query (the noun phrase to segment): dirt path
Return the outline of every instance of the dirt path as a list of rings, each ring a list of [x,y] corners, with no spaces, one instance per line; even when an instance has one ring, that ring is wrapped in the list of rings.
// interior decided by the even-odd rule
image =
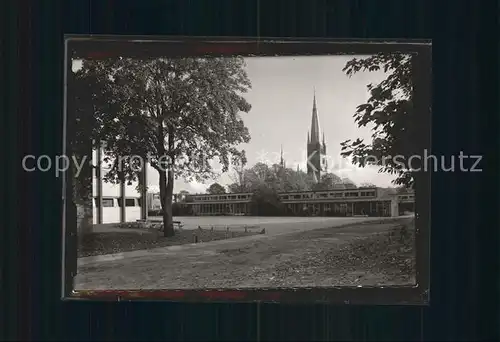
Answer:
[[[387,231],[404,223],[408,223],[409,219],[394,220],[351,225],[347,227],[327,228],[255,239],[245,239],[229,244],[209,244],[202,248],[190,248],[166,254],[155,254],[101,263],[89,264],[79,268],[79,274],[76,279],[76,289],[153,289],[186,288],[227,288],[293,286],[299,287],[320,286],[369,285],[400,283],[401,279],[390,277],[383,272],[369,274],[355,264],[345,266],[345,260],[339,254],[345,246],[359,238],[365,238],[371,235]]]

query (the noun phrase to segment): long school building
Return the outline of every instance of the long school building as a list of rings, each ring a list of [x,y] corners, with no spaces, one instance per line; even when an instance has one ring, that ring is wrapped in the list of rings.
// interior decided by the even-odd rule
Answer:
[[[364,188],[362,189],[344,189],[324,191],[309,191],[280,193],[279,197],[290,215],[339,216],[367,215],[372,216],[399,216],[405,211],[414,211],[414,194],[397,195],[389,193],[386,189],[376,188]],[[190,207],[190,212],[194,215],[251,215],[251,193],[234,193],[232,194],[210,195],[190,195],[186,205]]]

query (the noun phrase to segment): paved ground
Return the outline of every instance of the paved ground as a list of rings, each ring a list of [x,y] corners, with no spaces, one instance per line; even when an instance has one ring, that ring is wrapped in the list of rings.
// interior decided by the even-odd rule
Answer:
[[[354,217],[267,217],[245,216],[204,216],[202,217],[186,216],[184,217],[174,217],[174,221],[180,221],[183,225],[183,229],[196,229],[199,225],[203,228],[212,227],[222,229],[227,226],[237,229],[244,229],[244,226],[249,226],[253,228],[266,229],[266,234],[274,235],[275,234],[287,233],[343,225],[349,223],[363,222],[371,220],[380,221],[382,218]],[[152,217],[149,219],[161,221],[161,217]]]
[[[79,270],[75,286],[77,290],[88,289],[157,289],[180,288],[220,288],[294,286],[327,286],[393,284],[399,282],[380,273],[368,274],[352,265],[344,267],[335,264],[335,252],[347,243],[359,238],[387,231],[404,222],[410,222],[410,218],[376,220],[363,218],[305,218],[306,228],[295,220],[286,224],[291,229],[283,233],[285,223],[276,220],[274,224],[268,221],[279,218],[252,218],[273,233],[231,240],[219,241],[200,244],[160,248],[147,251],[123,252],[119,261],[108,256],[108,261],[79,260]],[[322,264],[317,259],[321,251],[328,251],[333,257],[331,266]],[[295,264],[302,264],[300,271],[294,271]],[[338,227],[348,222],[355,224],[345,227]],[[220,221],[233,218],[221,218],[210,218]]]
[[[199,217],[188,216],[186,217],[174,217],[174,221],[180,221],[184,224],[183,229],[189,230],[193,230],[200,226],[205,229],[210,228],[225,230],[228,225],[231,230],[243,230],[246,225],[252,231],[261,230],[265,227],[266,235],[279,235],[330,227],[336,227],[347,224],[353,223],[386,220],[391,218],[346,217],[266,217],[244,216],[207,216]],[[79,258],[77,262],[81,265],[96,262],[114,260],[120,260],[129,257],[135,257],[143,255],[149,255],[158,251],[161,253],[172,250],[163,248],[148,250],[118,253],[114,254]],[[143,230],[129,228],[125,229],[112,225],[94,225],[94,232],[104,233],[105,232],[116,232],[143,233]],[[161,221],[161,217],[149,217],[153,221]],[[230,243],[228,244],[237,243],[232,239],[223,243]],[[193,247],[199,248],[199,245]],[[177,250],[175,246],[173,250]]]

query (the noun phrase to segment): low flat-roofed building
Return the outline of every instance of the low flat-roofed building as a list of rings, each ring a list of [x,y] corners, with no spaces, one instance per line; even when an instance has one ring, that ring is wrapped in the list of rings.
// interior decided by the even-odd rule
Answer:
[[[371,216],[397,216],[401,214],[399,207],[401,203],[414,204],[414,194],[397,195],[380,188],[357,188],[355,189],[337,189],[325,191],[301,191],[281,193],[278,194],[281,203],[283,203],[289,215],[344,216],[366,215]],[[193,215],[251,215],[251,205],[252,193],[231,193],[218,195],[204,194],[189,195],[185,205],[190,206]]]
[[[143,199],[141,194],[137,189],[138,181],[132,182],[129,185],[127,181],[122,184],[114,184],[103,181],[103,178],[109,169],[102,165],[99,170],[96,166],[92,172],[92,196],[93,224],[119,223],[122,222],[134,222],[140,219],[146,219],[147,215],[147,201]],[[98,165],[97,161],[101,158],[101,161],[104,156],[96,150],[93,153],[93,165]],[[145,172],[141,173],[144,177]],[[121,209],[124,205],[124,210]]]

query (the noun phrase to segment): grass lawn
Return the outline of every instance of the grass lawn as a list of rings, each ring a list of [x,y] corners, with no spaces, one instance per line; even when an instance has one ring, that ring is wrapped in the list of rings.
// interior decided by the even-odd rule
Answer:
[[[149,255],[135,258],[90,264],[79,267],[76,285],[78,289],[156,289],[189,288],[307,287],[324,286],[346,286],[409,285],[415,283],[414,223],[412,219],[403,218],[390,221],[376,222],[313,230],[274,236],[269,236],[256,240],[235,239],[230,245],[213,245],[197,250],[188,250],[158,255]]]
[[[411,284],[415,282],[416,267],[415,250],[415,236],[414,221],[397,225],[386,232],[356,238],[339,248],[335,246],[325,247],[316,252],[303,254],[301,259],[283,263],[275,269],[275,278],[280,280],[282,286],[287,283],[302,282],[307,278],[313,279],[319,277],[322,281],[310,281],[326,287],[330,279],[342,279],[343,286],[369,285]]]

